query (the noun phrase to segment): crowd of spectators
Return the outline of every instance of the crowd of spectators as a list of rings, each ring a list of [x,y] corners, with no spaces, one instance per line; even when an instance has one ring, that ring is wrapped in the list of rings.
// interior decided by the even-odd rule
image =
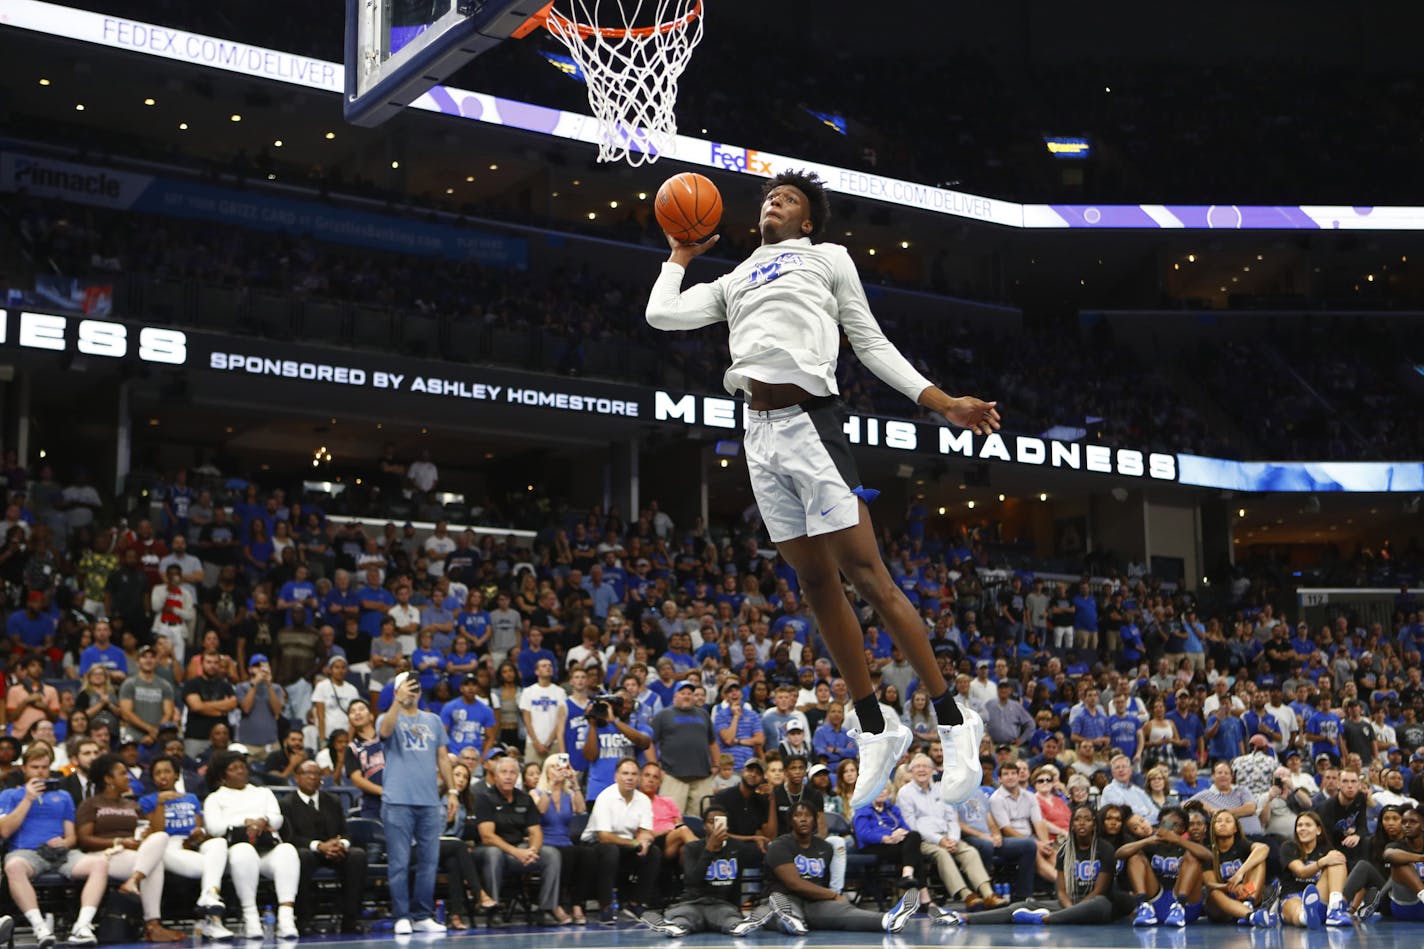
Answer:
[[[1180,384],[1101,329],[1096,332],[1029,330],[1010,336],[973,332],[962,323],[903,319],[889,298],[876,307],[888,334],[930,378],[946,380],[958,390],[985,392],[1006,406],[1005,431],[1039,435],[1051,429],[1097,443],[1234,458],[1398,458],[1424,442],[1413,413],[1404,410],[1411,396],[1391,366],[1401,357],[1387,333],[1357,359],[1334,356],[1328,363],[1288,348],[1290,341],[1221,344],[1194,350],[1181,369],[1208,382],[1184,398]],[[431,269],[423,259],[361,250],[303,239],[140,214],[127,214],[33,199],[12,199],[5,204],[34,259],[53,262],[63,272],[115,280],[115,275],[233,288],[245,293],[276,292],[300,301],[345,301],[449,318],[451,338],[430,356],[469,352],[466,327],[522,334],[526,347],[512,352],[493,348],[478,355],[577,375],[602,368],[591,358],[591,346],[646,354],[636,381],[711,391],[722,389],[717,367],[727,365],[725,336],[652,331],[641,316],[647,290],[583,268],[562,268],[551,274],[529,274],[455,261]],[[872,378],[857,359],[842,359],[839,382],[849,408],[899,416],[919,411]],[[1272,404],[1274,411],[1241,414],[1229,408],[1238,396]],[[1206,420],[1225,416],[1241,427],[1231,436]],[[545,341],[536,358],[532,340]],[[238,325],[233,330],[271,329]]]
[[[826,853],[821,893],[845,889],[847,854],[868,852],[903,870],[901,883],[938,921],[955,922],[955,911],[996,912],[1058,884],[1072,807],[1119,808],[1128,837],[1165,854],[1208,838],[1215,812],[1229,810],[1272,870],[1290,866],[1300,812],[1318,813],[1350,879],[1320,899],[1362,907],[1390,875],[1372,844],[1389,808],[1412,808],[1424,792],[1424,606],[1402,590],[1393,623],[1359,628],[1345,615],[1313,630],[1241,588],[1241,606],[1207,616],[1193,596],[1146,577],[1064,581],[980,566],[968,536],[944,539],[911,522],[883,550],[961,700],[984,717],[985,794],[950,808],[932,788],[942,755],[927,698],[890,635],[858,604],[878,700],[917,736],[902,770],[883,799],[854,813],[846,807],[857,776],[849,699],[785,563],[750,536],[714,536],[699,524],[681,528],[653,501],[633,522],[592,509],[546,524],[532,548],[438,523],[430,534],[392,523],[375,532],[254,486],[222,505],[180,473],[158,496],[154,518],[113,526],[91,486],[58,487],[47,467],[31,477],[8,457],[4,477],[25,490],[5,511],[0,571],[7,614],[0,780],[0,835],[14,838],[6,866],[12,894],[41,937],[48,932],[27,876],[51,868],[88,880],[84,907],[97,907],[103,879],[134,882],[153,939],[172,938],[159,919],[162,872],[200,879],[204,931],[223,932],[220,845],[248,934],[262,931],[254,900],[261,875],[274,881],[279,934],[313,931],[310,900],[297,897],[298,863],[320,859],[351,873],[365,856],[342,831],[344,815],[380,815],[387,757],[377,719],[391,707],[404,673],[415,677],[419,707],[439,715],[452,764],[439,779],[446,808],[439,855],[453,927],[508,900],[514,875],[539,870],[546,923],[637,918],[677,897],[676,867],[705,857],[704,813],[714,804],[742,869],[764,866],[778,888],[787,837]],[[1131,894],[1172,896],[1151,911],[1169,922],[1202,898],[1131,861]],[[361,904],[345,903],[340,928],[361,929]],[[334,811],[318,829],[294,808]],[[75,925],[82,943],[94,914],[82,909]],[[809,800],[814,824],[797,825],[796,809]],[[58,792],[43,783],[53,771],[66,779]],[[145,820],[151,845],[132,833]]]

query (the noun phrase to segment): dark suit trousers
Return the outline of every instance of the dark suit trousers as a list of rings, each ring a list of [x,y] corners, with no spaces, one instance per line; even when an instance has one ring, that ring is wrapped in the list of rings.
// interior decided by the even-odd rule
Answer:
[[[333,861],[318,852],[307,849],[298,851],[301,864],[301,879],[297,902],[298,927],[304,928],[311,923],[315,907],[315,889],[312,880],[312,872],[320,868],[336,870],[340,883],[339,902],[343,931],[351,931],[361,915],[362,901],[367,885],[367,853],[362,847],[352,847],[348,852],[345,860]]]

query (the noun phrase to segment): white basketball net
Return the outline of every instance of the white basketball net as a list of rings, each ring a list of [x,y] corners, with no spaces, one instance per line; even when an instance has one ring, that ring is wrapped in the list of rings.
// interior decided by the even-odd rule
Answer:
[[[573,8],[571,17],[550,9],[544,26],[563,42],[585,78],[590,106],[599,125],[599,162],[626,160],[632,167],[651,162],[672,150],[676,133],[675,105],[680,77],[702,35],[702,0],[567,0],[562,5]]]

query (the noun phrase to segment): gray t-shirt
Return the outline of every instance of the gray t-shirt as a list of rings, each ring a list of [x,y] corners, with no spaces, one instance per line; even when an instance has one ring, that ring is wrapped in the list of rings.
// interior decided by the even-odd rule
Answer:
[[[388,642],[381,637],[376,637],[371,642],[371,657],[379,656],[391,663],[403,654],[399,640],[392,640]],[[392,663],[378,667],[373,667],[369,677],[369,682],[376,686],[383,686],[393,680],[397,671]]]
[[[521,613],[511,608],[504,610],[495,609],[489,612],[492,634],[489,646],[491,652],[507,653],[517,644],[522,621]]]
[[[249,692],[256,687],[257,691],[250,713],[242,714],[237,727],[236,738],[242,744],[263,746],[279,742],[278,723],[269,703],[269,689],[275,690],[279,698],[279,707],[283,707],[287,701],[285,691],[280,685],[263,683],[255,685],[249,681],[236,685],[235,691],[240,707]]]
[[[438,760],[437,755],[445,753],[448,746],[448,737],[441,719],[433,713],[422,711],[413,716],[402,715],[394,708],[385,714],[397,716],[394,731],[384,741],[385,761],[383,803],[392,804],[438,806],[440,802]]]
[[[653,737],[659,762],[667,774],[683,780],[705,778],[715,770],[714,761],[709,758],[709,746],[716,741],[716,734],[710,717],[704,709],[695,707],[684,710],[674,708],[663,709],[652,719]]]
[[[146,682],[138,676],[131,676],[122,683],[119,690],[119,700],[132,700],[134,713],[145,722],[157,726],[162,722],[164,700],[176,702],[176,691],[170,682],[156,675],[152,681]],[[138,740],[144,735],[125,722],[121,727],[121,740]]]

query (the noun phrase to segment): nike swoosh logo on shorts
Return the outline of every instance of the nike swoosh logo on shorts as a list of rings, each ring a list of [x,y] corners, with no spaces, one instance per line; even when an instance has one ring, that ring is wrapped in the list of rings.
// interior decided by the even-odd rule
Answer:
[[[834,510],[838,505],[833,505],[832,507],[821,511],[820,516],[824,517]]]

